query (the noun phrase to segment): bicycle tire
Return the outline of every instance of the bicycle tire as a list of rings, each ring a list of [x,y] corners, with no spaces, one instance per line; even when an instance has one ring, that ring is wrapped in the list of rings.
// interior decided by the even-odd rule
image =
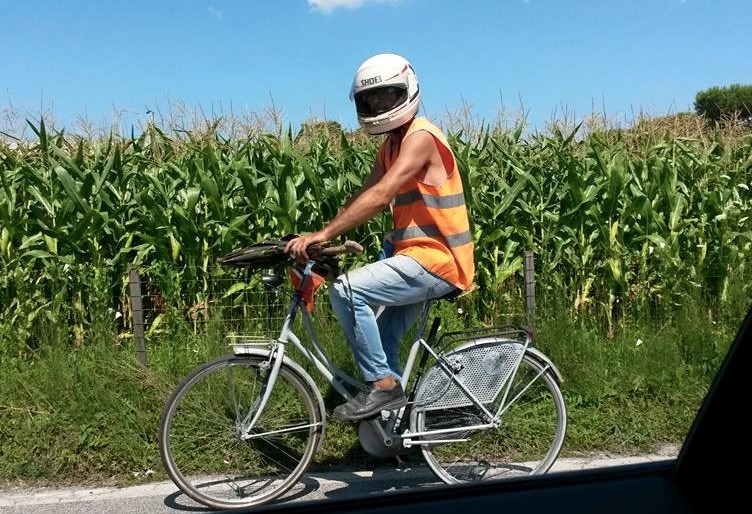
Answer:
[[[525,353],[515,374],[506,400],[512,400],[523,390],[526,380],[532,385],[504,411],[498,426],[483,430],[469,430],[433,437],[447,439],[467,439],[463,442],[450,442],[420,446],[424,459],[436,476],[446,483],[461,483],[500,479],[544,473],[549,470],[558,456],[564,441],[566,429],[566,408],[562,394],[554,374],[534,355]],[[441,428],[467,427],[486,423],[479,409],[473,405],[464,405],[459,407],[433,410],[416,410],[415,430],[419,432]],[[486,407],[494,414],[504,395],[500,394]]]
[[[199,367],[184,378],[167,402],[160,421],[158,439],[161,458],[169,477],[189,497],[206,506],[223,509],[254,506],[269,502],[282,495],[295,485],[309,464],[323,436],[324,416],[316,397],[303,377],[284,362],[281,367],[270,397],[252,433],[259,437],[247,440],[240,439],[239,428],[252,405],[259,397],[268,374],[267,357],[255,355],[222,357]],[[267,433],[285,429],[283,433]]]

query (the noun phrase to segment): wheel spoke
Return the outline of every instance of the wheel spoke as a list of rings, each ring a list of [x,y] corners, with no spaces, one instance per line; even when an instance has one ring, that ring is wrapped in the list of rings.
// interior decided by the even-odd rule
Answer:
[[[502,412],[499,426],[483,430],[468,431],[463,437],[467,441],[442,443],[421,447],[429,467],[447,483],[495,479],[544,472],[552,465],[563,443],[566,419],[565,406],[558,386],[553,378],[537,360],[525,355],[522,360],[506,395],[506,404],[502,406],[504,390],[485,406],[491,412]],[[417,414],[417,431],[467,427],[474,425],[483,415],[477,407],[471,405],[422,411]],[[499,343],[491,342],[494,347],[499,348]]]
[[[230,357],[209,364],[198,370],[185,381],[166,408],[169,417],[160,424],[160,449],[168,474],[185,493],[203,504],[216,508],[251,506],[266,502],[280,495],[293,486],[310,461],[322,432],[319,406],[302,378],[285,366],[281,368],[266,404],[249,436],[260,433],[260,437],[243,439],[242,422],[253,418],[263,390],[262,383],[268,377],[259,367],[263,360],[252,357]]]

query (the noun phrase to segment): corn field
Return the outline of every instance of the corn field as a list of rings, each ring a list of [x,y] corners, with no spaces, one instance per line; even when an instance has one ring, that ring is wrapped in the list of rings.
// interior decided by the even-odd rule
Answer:
[[[329,132],[304,138],[266,134],[227,138],[218,133],[168,133],[152,124],[139,135],[94,140],[47,130],[42,122],[31,125],[35,140],[0,145],[0,354],[18,354],[43,342],[46,331],[60,331],[78,345],[97,332],[96,327],[122,315],[120,330],[127,331],[126,285],[128,268],[135,264],[162,282],[193,284],[188,294],[199,304],[212,276],[220,273],[214,259],[232,250],[265,238],[316,230],[336,212],[367,176],[376,151],[377,140]],[[450,135],[464,179],[475,244],[480,302],[492,310],[504,291],[519,292],[525,250],[535,251],[537,291],[559,295],[573,312],[603,315],[611,328],[630,309],[665,309],[697,296],[721,310],[732,282],[742,280],[744,293],[749,299],[752,240],[752,133],[740,131],[709,130],[692,138],[646,129],[587,131],[578,126],[524,137],[522,129],[487,128],[473,134]],[[346,236],[362,242],[372,260],[390,221],[386,212]]]

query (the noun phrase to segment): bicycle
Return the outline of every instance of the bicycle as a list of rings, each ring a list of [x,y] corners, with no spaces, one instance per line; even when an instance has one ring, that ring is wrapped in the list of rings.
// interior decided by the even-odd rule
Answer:
[[[294,290],[277,339],[260,341],[248,336],[232,342],[233,353],[199,366],[183,379],[166,403],[159,425],[159,451],[169,477],[183,492],[196,501],[213,508],[249,507],[269,502],[288,492],[300,479],[325,438],[326,411],[322,395],[312,377],[284,351],[292,344],[346,401],[365,385],[335,366],[319,342],[303,294],[315,270],[335,271],[339,254],[363,251],[357,243],[347,242],[343,245],[324,244],[309,248],[309,260],[302,272],[302,279]],[[358,423],[359,441],[366,452],[377,457],[393,457],[419,450],[430,469],[445,483],[469,482],[548,472],[560,452],[566,432],[566,408],[559,385],[563,378],[550,359],[532,345],[532,335],[528,330],[509,326],[448,333],[437,337],[440,320],[435,317],[427,337],[423,338],[432,305],[440,299],[426,301],[402,376],[408,398],[407,406]],[[284,252],[285,241],[268,241],[247,248],[258,249],[252,262],[243,259],[245,248],[220,259],[221,264],[259,267],[295,264]],[[268,291],[276,291],[285,282],[278,273],[268,273],[261,278]],[[301,314],[308,344],[291,330],[297,316]],[[197,453],[204,459],[200,465],[195,463]]]

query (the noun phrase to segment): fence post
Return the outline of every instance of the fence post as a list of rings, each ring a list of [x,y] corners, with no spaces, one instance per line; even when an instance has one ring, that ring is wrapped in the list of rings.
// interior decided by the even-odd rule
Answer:
[[[141,280],[138,272],[136,268],[131,268],[129,272],[129,287],[134,339],[137,360],[146,368],[147,362],[144,340],[144,317],[141,292]]]
[[[535,337],[535,288],[534,265],[534,253],[531,251],[525,251],[525,287],[526,303],[527,321],[530,332],[533,338]]]

